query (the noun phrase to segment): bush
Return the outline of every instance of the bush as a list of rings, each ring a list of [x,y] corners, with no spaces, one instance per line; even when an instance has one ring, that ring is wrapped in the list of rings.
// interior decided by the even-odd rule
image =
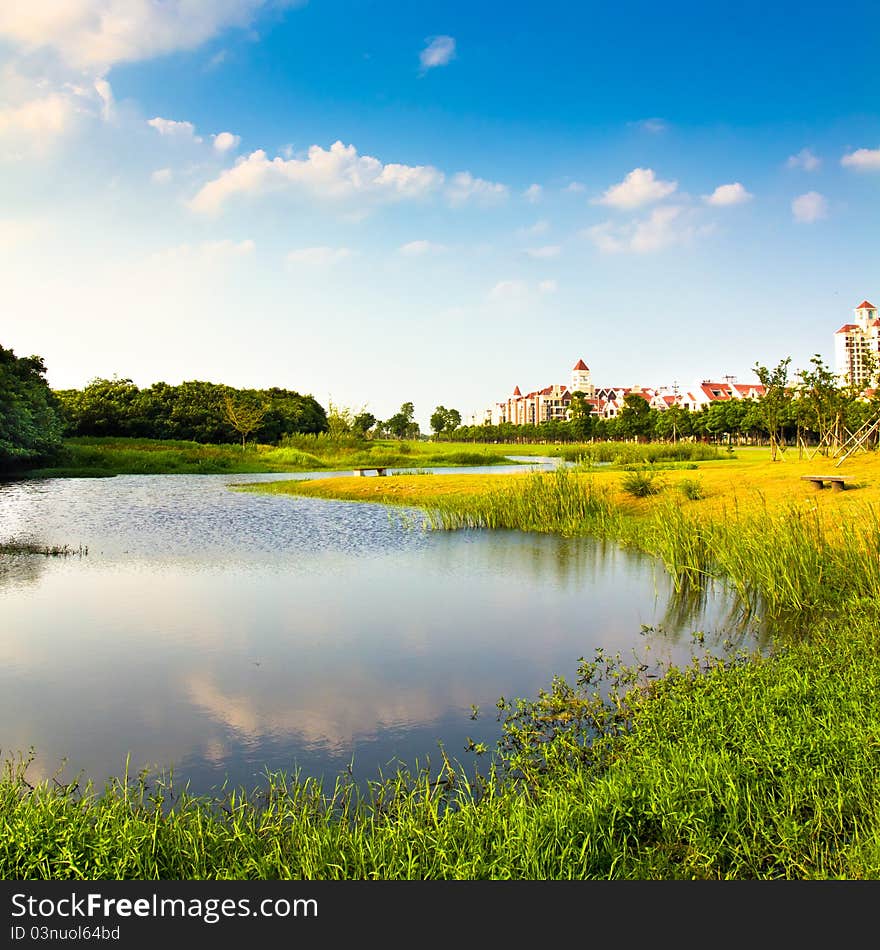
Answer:
[[[684,479],[678,483],[678,488],[685,497],[690,500],[698,500],[704,497],[702,485],[700,479]]]
[[[629,471],[625,474],[621,482],[622,489],[635,497],[647,497],[658,493],[662,487],[656,483],[656,472],[646,469]]]

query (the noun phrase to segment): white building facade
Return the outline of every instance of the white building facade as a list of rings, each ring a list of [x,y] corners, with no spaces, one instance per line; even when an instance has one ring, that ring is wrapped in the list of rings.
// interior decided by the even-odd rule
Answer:
[[[835,334],[835,354],[836,370],[842,381],[860,390],[876,385],[878,372],[880,365],[880,321],[877,309],[869,301],[865,300],[854,309],[855,322],[843,325]]]

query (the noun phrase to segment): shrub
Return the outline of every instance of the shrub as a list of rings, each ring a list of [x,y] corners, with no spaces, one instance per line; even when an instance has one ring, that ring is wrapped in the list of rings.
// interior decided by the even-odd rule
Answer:
[[[658,493],[661,486],[656,483],[656,472],[646,469],[629,471],[624,476],[621,482],[622,489],[635,497],[647,497]]]
[[[686,498],[690,500],[698,500],[704,497],[702,482],[698,479],[684,479],[679,482],[677,487]]]

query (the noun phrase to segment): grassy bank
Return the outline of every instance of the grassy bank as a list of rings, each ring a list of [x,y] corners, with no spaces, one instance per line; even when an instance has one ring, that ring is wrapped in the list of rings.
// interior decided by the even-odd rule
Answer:
[[[467,444],[404,442],[393,440],[374,440],[342,445],[322,436],[298,438],[297,445],[249,445],[243,450],[241,445],[211,445],[185,441],[105,438],[79,438],[65,441],[63,456],[52,466],[29,471],[27,477],[95,477],[125,474],[231,474],[242,473],[332,471],[379,465],[387,467],[402,468],[499,465],[512,463],[504,454],[509,446],[487,447]]]
[[[658,492],[636,497],[627,487],[628,471],[321,480],[264,487],[274,490],[422,506],[434,527],[492,526],[598,534],[661,556],[680,585],[699,584],[708,576],[723,575],[771,612],[801,614],[800,635],[777,643],[770,656],[706,657],[657,678],[600,654],[583,662],[577,682],[555,681],[538,697],[500,705],[504,734],[494,761],[479,757],[467,767],[443,761],[419,774],[399,773],[363,794],[343,784],[331,795],[307,779],[270,775],[261,793],[236,794],[220,802],[170,793],[161,783],[121,782],[101,790],[26,784],[26,768],[10,763],[0,787],[0,873],[6,878],[588,878],[877,879],[880,875],[880,533],[875,513],[880,492],[880,461],[872,457],[853,458],[840,470],[854,481],[847,492],[815,491],[798,476],[832,469],[827,461],[771,463],[757,455],[723,464],[701,461],[697,470],[661,470]],[[679,487],[684,479],[699,480],[700,490],[688,494]]]
[[[687,444],[638,446],[619,443],[604,443],[600,445],[524,445],[356,439],[348,436],[336,441],[325,435],[300,435],[291,437],[279,446],[257,444],[241,445],[216,445],[170,440],[83,437],[65,441],[63,453],[53,465],[20,473],[27,477],[95,477],[123,474],[240,474],[274,472],[345,471],[359,467],[380,466],[397,469],[465,466],[470,467],[512,464],[511,455],[520,457],[553,456],[568,459],[623,463],[644,460],[661,461],[724,458],[726,454],[708,446]]]

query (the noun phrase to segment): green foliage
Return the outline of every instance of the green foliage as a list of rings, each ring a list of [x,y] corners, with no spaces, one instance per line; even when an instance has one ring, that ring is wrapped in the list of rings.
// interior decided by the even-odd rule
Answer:
[[[312,397],[277,388],[259,390],[239,389],[204,381],[186,381],[174,387],[161,381],[141,390],[129,379],[95,379],[82,389],[57,392],[70,435],[167,439],[222,444],[241,438],[243,434],[229,418],[227,403],[242,410],[252,408],[260,414],[257,428],[248,427],[247,433],[266,443],[278,443],[283,435],[291,433],[319,433],[328,429],[327,413]]]
[[[624,398],[624,404],[619,417],[619,425],[621,433],[625,438],[636,438],[644,441],[651,437],[653,430],[654,415],[646,399],[637,393],[629,393]]]
[[[635,497],[642,498],[657,494],[660,490],[660,486],[657,481],[657,473],[649,468],[639,468],[626,472],[621,481],[621,486],[624,491]]]
[[[654,443],[642,444],[618,442],[596,442],[591,444],[561,451],[560,455],[568,461],[599,463],[608,463],[619,466],[665,462],[690,462],[716,460],[726,457],[714,446],[696,442]]]
[[[678,489],[688,500],[700,500],[704,495],[702,483],[699,479],[683,479],[676,484]]]
[[[419,428],[418,423],[414,421],[414,406],[412,402],[406,402],[401,405],[400,411],[384,422],[384,429],[392,436],[399,439],[414,439],[419,437]]]
[[[455,409],[447,409],[442,406],[437,406],[430,418],[430,424],[432,429],[438,437],[444,433],[450,435],[461,426],[461,415],[459,411]]]
[[[764,388],[764,392],[758,403],[764,428],[769,435],[772,459],[776,459],[780,447],[784,452],[784,430],[786,419],[786,414],[790,409],[791,398],[788,381],[788,368],[791,361],[791,357],[781,360],[773,370],[758,364],[755,365],[754,370]]]
[[[11,349],[0,348],[0,469],[29,466],[53,458],[61,449],[63,428],[57,400],[49,388],[45,378],[46,369],[43,360],[37,356],[18,358]]]

